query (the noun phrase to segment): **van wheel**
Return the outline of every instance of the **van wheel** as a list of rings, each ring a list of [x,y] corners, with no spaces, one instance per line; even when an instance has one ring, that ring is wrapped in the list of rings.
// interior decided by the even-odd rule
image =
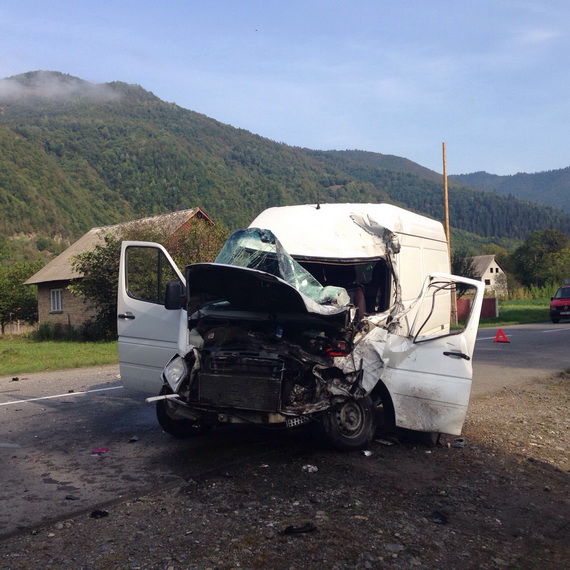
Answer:
[[[344,450],[353,450],[360,449],[371,441],[374,434],[376,425],[374,410],[371,400],[368,396],[358,400],[350,400],[345,402],[330,409],[323,417],[323,425],[326,435],[337,449]]]
[[[213,426],[210,424],[203,424],[186,419],[182,419],[175,417],[176,404],[166,399],[156,401],[156,415],[159,423],[163,430],[174,437],[182,439],[193,437],[204,433],[210,430]],[[161,390],[160,395],[168,394],[173,392],[165,385]]]

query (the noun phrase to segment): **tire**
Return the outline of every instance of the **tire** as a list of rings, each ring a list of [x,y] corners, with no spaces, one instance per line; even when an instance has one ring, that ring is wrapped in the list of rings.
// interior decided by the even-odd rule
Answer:
[[[559,320],[561,319],[552,317],[551,319],[552,323],[557,324],[561,321]]]
[[[213,426],[210,424],[203,424],[186,419],[175,418],[173,414],[177,405],[167,399],[157,400],[156,407],[156,415],[159,423],[163,430],[175,438],[184,439],[197,436],[210,430]],[[173,392],[166,385],[161,390],[160,395],[167,394]]]
[[[360,449],[371,441],[375,432],[376,422],[373,405],[369,396],[358,400],[349,400],[332,408],[323,416],[323,425],[325,433],[336,449],[348,451]]]

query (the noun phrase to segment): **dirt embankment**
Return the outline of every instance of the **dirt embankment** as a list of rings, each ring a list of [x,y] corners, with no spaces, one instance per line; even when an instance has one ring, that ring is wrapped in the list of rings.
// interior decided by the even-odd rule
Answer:
[[[409,441],[390,446],[375,441],[367,452],[337,453],[305,434],[275,436],[275,449],[262,458],[252,459],[166,491],[107,507],[108,515],[98,519],[85,515],[9,539],[0,544],[0,568],[484,568],[564,568],[570,559],[570,375],[561,375],[473,400],[464,432],[464,441],[446,436],[438,447],[427,448]]]

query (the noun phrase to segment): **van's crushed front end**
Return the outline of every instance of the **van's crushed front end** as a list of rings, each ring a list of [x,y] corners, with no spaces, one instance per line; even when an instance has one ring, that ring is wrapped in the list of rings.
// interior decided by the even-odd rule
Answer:
[[[214,263],[195,264],[186,267],[188,330],[188,351],[175,357],[165,368],[163,393],[159,405],[159,419],[167,431],[182,436],[221,423],[283,424],[290,427],[305,423],[313,418],[322,419],[326,411],[325,425],[339,434],[335,442],[340,447],[357,447],[368,441],[372,435],[374,410],[363,384],[361,362],[348,367],[345,362],[353,352],[355,340],[361,336],[359,316],[346,290],[341,287],[324,287],[307,271],[287,254],[270,231],[252,228],[234,233]],[[330,410],[337,407],[331,428]]]

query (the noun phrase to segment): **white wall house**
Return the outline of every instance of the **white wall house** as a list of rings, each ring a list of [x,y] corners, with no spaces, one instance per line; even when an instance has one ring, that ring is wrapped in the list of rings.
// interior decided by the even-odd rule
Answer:
[[[507,294],[507,280],[505,271],[495,258],[495,255],[484,255],[480,256],[473,256],[473,262],[475,271],[479,278],[485,285],[486,291],[493,291],[499,296]]]

